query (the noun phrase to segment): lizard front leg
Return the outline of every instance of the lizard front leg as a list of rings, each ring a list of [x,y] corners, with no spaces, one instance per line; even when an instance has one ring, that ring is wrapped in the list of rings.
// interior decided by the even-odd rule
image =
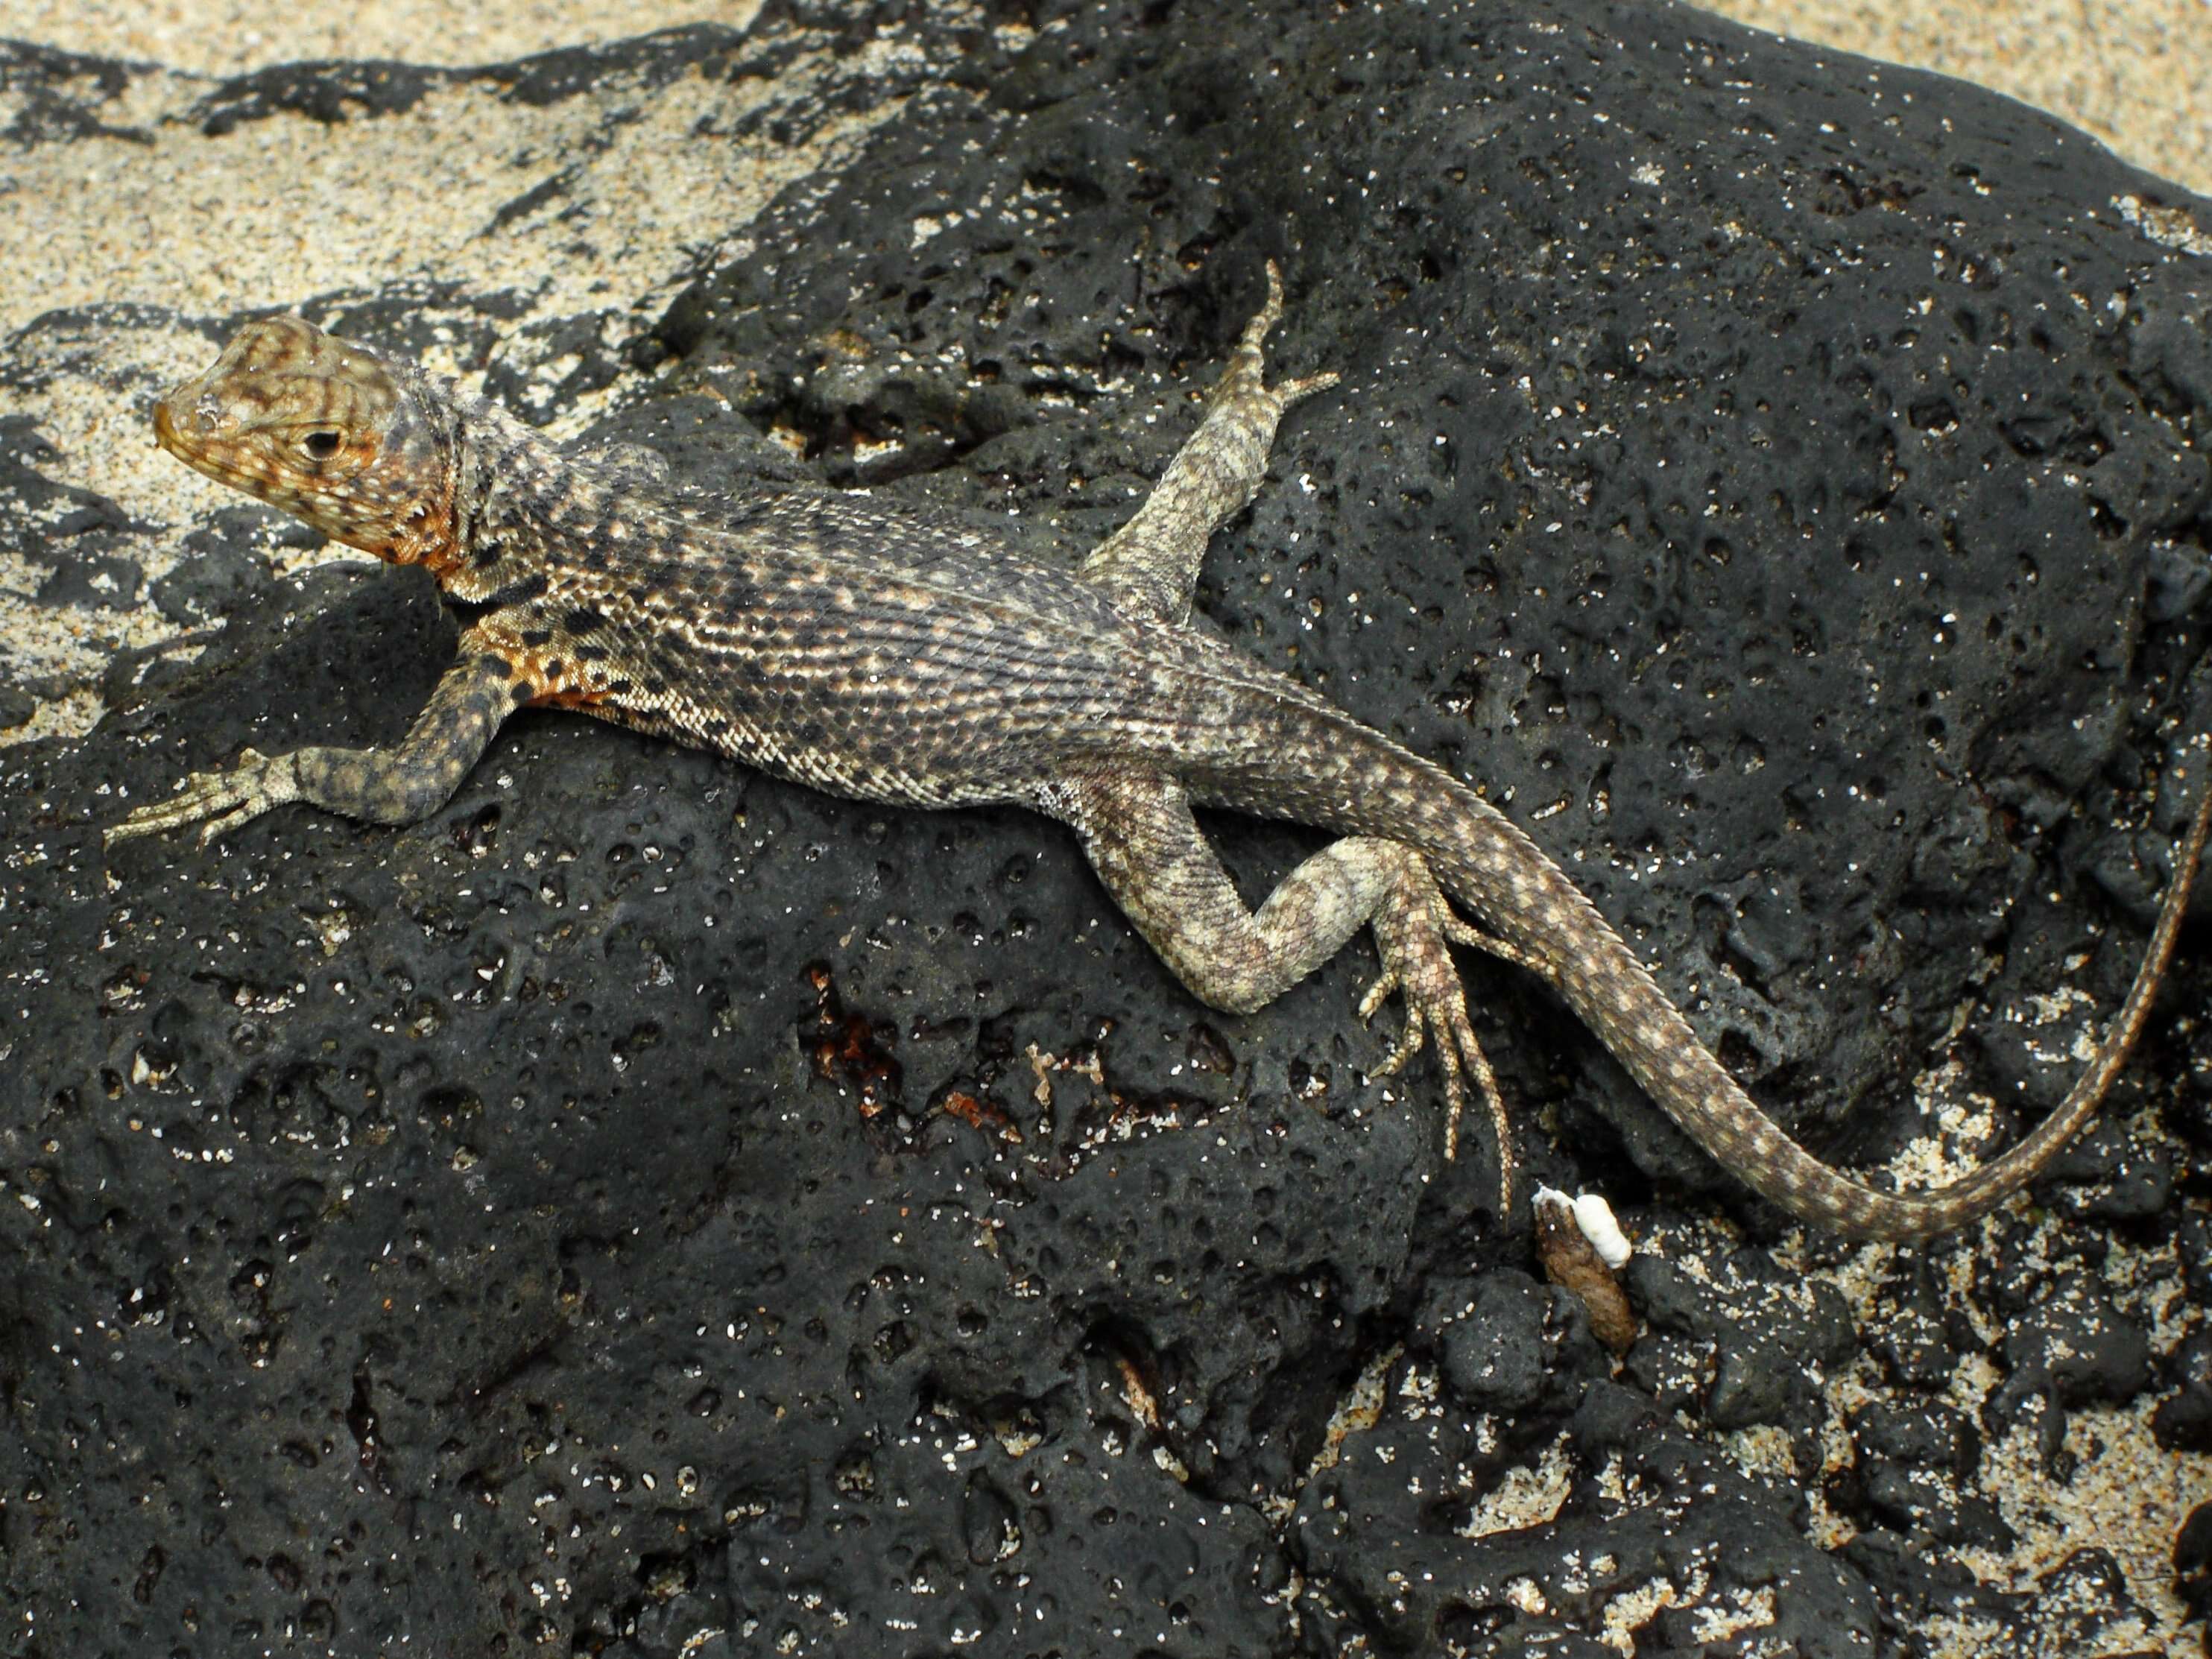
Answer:
[[[1101,881],[1142,936],[1195,997],[1227,1012],[1250,1012],[1267,1004],[1338,952],[1363,926],[1374,927],[1383,971],[1360,1006],[1369,1019],[1393,991],[1406,998],[1407,1022],[1400,1041],[1376,1075],[1395,1073],[1434,1036],[1447,1093],[1446,1157],[1455,1157],[1467,1077],[1471,1077],[1493,1121],[1499,1151],[1500,1213],[1510,1210],[1515,1158],[1502,1094],[1472,1029],[1449,945],[1466,944],[1517,960],[1514,949],[1467,925],[1452,911],[1418,851],[1401,843],[1365,836],[1340,839],[1293,869],[1255,911],[1248,908],[1198,827],[1181,785],[1153,776],[1093,776],[1057,785],[1039,804],[1074,827]]]
[[[106,844],[200,822],[200,844],[277,806],[301,800],[358,819],[400,825],[422,818],[448,799],[483,754],[505,714],[516,705],[517,671],[473,630],[463,636],[461,655],[442,679],[402,742],[386,748],[311,747],[270,757],[247,748],[227,771],[193,773],[171,798],[139,808],[104,832]]]
[[[1283,296],[1279,271],[1271,260],[1267,268],[1268,295],[1265,307],[1249,321],[1210,397],[1206,415],[1133,516],[1084,560],[1079,574],[1106,589],[1124,609],[1178,623],[1187,620],[1199,567],[1213,531],[1251,501],[1264,477],[1267,456],[1282,414],[1292,404],[1338,381],[1335,373],[1324,373],[1268,387],[1264,384],[1262,344],[1267,332],[1281,316]]]

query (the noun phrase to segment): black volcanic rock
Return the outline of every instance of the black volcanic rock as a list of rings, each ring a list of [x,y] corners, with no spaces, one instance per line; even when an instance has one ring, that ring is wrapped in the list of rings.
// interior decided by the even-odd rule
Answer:
[[[2158,1150],[2181,1044],[2157,1033],[2039,1224],[2016,1218],[1891,1259],[1856,1302],[1820,1278],[1848,1254],[1806,1243],[1663,1121],[1553,997],[1495,963],[1466,963],[1478,1023],[1516,1102],[1528,1175],[1607,1189],[1657,1253],[1630,1275],[1654,1328],[1620,1381],[1498,1216],[1490,1147],[1443,1163],[1433,1074],[1366,1085],[1394,1032],[1356,1023],[1364,945],[1249,1019],[1196,1006],[1128,931],[1059,830],[1012,811],[927,816],[833,800],[584,720],[523,715],[439,814],[396,834],[288,809],[202,851],[187,835],[101,852],[99,828],[238,748],[392,740],[450,653],[453,626],[410,574],[343,568],[276,580],[250,508],[202,532],[206,565],[134,587],[156,527],[70,489],[40,434],[0,425],[0,484],[61,608],[153,603],[203,649],[120,659],[99,731],[0,753],[0,1174],[14,1272],[0,1292],[0,1595],[27,1656],[290,1651],[1170,1655],[1595,1652],[1610,1615],[1650,1653],[1770,1638],[1809,1656],[1896,1650],[1916,1620],[1963,1607],[2030,1641],[2071,1593],[1976,1586],[1954,1550],[2005,1541],[2004,1494],[1973,1491],[1982,1443],[2028,1415],[2056,1465],[2075,1406],[2149,1407],[2174,1367],[2112,1254],[2203,1235],[2203,1163]],[[2203,629],[2212,580],[2212,296],[2142,209],[2212,210],[2005,99],[1778,41],[1674,6],[1349,8],[1206,0],[945,19],[930,9],[772,6],[750,35],[691,30],[471,72],[292,65],[215,88],[194,106],[207,143],[277,120],[371,129],[465,73],[514,118],[611,84],[643,108],[690,75],[775,75],[803,37],[844,67],[789,123],[876,119],[856,158],[797,182],[744,227],[700,200],[697,276],[647,333],[616,349],[598,312],[527,324],[568,368],[526,412],[662,448],[689,488],[794,472],[1010,521],[1036,556],[1073,557],[1166,463],[1274,257],[1293,295],[1274,362],[1346,378],[1291,418],[1268,491],[1217,541],[1199,590],[1208,623],[1485,787],[1582,880],[1750,1089],[1825,1156],[1876,1162],[1929,1130],[1911,1085],[1946,1060],[1992,1105],[1965,1157],[2004,1145],[2063,1091],[2075,1037],[2125,988],[2202,760],[2178,763],[2212,715]],[[479,365],[514,305],[444,289],[432,280],[323,304],[357,334]],[[86,143],[131,70],[18,52],[27,143]],[[1303,830],[1226,820],[1221,843],[1255,895],[1316,843]],[[1823,1467],[1834,1378],[1894,1390],[1850,1423],[1863,1470]],[[2070,1567],[2105,1613],[2143,1600],[2101,1550]],[[1944,1391],[1970,1358],[2008,1384],[1978,1425]],[[2165,1006],[2205,1006],[2199,927]],[[9,349],[27,358],[82,316],[33,324]],[[1812,1514],[1826,1481],[1858,1538]]]

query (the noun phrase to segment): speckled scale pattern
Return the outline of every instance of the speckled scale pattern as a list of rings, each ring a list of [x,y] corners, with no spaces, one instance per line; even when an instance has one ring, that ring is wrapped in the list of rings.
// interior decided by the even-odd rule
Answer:
[[[529,539],[555,551],[535,568],[547,580],[522,600],[486,609],[475,626],[503,641],[537,701],[579,707],[611,721],[681,733],[691,741],[820,787],[918,806],[1007,799],[1066,751],[1084,722],[1135,716],[1154,691],[1131,623],[1100,595],[1082,592],[1083,605],[1050,607],[1066,577],[1020,562],[969,528],[898,514],[872,502],[798,491],[750,502],[744,512],[672,514],[633,495],[569,478],[557,499],[504,499],[488,508],[507,546]]]
[[[1231,1011],[1261,1007],[1370,927],[1383,969],[1360,1012],[1400,994],[1408,1018],[1387,1071],[1433,1042],[1444,1079],[1449,1156],[1470,1084],[1497,1134],[1501,1210],[1510,1204],[1513,1156],[1505,1106],[1468,1018],[1451,946],[1482,950],[1547,979],[1662,1107],[1748,1185],[1811,1223],[1853,1237],[1918,1237],[1963,1224],[2025,1184],[2094,1115],[2148,1018],[2212,818],[2212,790],[2201,799],[2128,1000],[2064,1103],[2019,1145],[1960,1182],[1928,1195],[1887,1194],[1837,1172],[1791,1140],[1734,1082],[1597,908],[1528,837],[1463,783],[1187,623],[1198,567],[1212,532],[1252,499],[1284,410],[1335,377],[1265,383],[1261,345],[1282,305],[1272,266],[1267,301],[1237,340],[1202,422],[1139,511],[1073,573],[1026,562],[974,524],[853,494],[775,486],[714,501],[675,490],[649,456],[562,454],[500,408],[290,317],[250,325],[206,374],[170,392],[155,413],[161,445],[207,474],[282,507],[343,542],[429,570],[468,622],[459,658],[404,742],[389,749],[246,755],[113,826],[111,841],[198,822],[204,839],[292,800],[388,823],[417,819],[448,799],[514,707],[570,707],[849,795],[921,808],[1014,801],[1066,821],[1133,923],[1201,1000]],[[1255,912],[1244,904],[1190,815],[1193,802],[1289,818],[1345,836],[1299,866]]]

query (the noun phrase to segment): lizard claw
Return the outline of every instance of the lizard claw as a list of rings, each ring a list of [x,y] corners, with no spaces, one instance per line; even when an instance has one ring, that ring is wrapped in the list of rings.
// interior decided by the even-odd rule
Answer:
[[[1493,1070],[1479,1044],[1467,1012],[1463,987],[1449,951],[1450,943],[1469,944],[1498,954],[1500,942],[1458,921],[1418,855],[1407,853],[1408,866],[1373,920],[1384,969],[1359,1005],[1361,1018],[1367,1020],[1393,991],[1403,994],[1407,1006],[1405,1028],[1391,1054],[1370,1076],[1394,1075],[1434,1036],[1446,1095],[1445,1157],[1455,1159],[1468,1083],[1471,1079],[1492,1119],[1498,1146],[1500,1214],[1510,1210],[1515,1162],[1510,1122]]]

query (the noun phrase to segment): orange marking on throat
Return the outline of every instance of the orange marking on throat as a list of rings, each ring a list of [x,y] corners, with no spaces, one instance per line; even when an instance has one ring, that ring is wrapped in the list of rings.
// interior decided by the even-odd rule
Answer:
[[[465,564],[464,554],[452,532],[452,515],[447,506],[441,502],[433,508],[420,511],[415,521],[386,545],[364,548],[394,565],[422,565],[441,586],[447,576]]]

